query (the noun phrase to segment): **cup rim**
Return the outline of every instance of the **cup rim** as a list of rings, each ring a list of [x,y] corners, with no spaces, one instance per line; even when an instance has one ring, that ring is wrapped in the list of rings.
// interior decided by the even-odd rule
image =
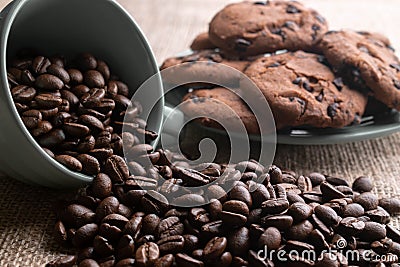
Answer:
[[[19,129],[27,140],[33,146],[35,151],[49,163],[52,167],[57,169],[65,174],[72,179],[78,180],[78,182],[86,184],[91,182],[95,177],[78,172],[69,169],[47,154],[33,137],[23,123],[21,118],[17,110],[9,88],[7,76],[7,57],[8,41],[11,29],[16,17],[20,11],[26,4],[29,0],[14,0],[8,4],[10,8],[8,12],[3,18],[1,22],[3,24],[1,28],[0,39],[1,46],[0,51],[1,57],[5,59],[0,65],[0,74],[3,78],[0,85],[5,92],[8,109],[12,113],[12,117],[17,124]],[[137,31],[138,37],[142,42],[149,57],[150,62],[155,74],[159,72],[155,57],[151,47],[145,35],[134,19],[119,3],[114,0],[107,0],[111,5],[130,21],[132,26]],[[162,83],[160,78],[159,80],[160,90],[160,94],[163,95]],[[160,103],[164,107],[164,97],[162,96]],[[162,128],[162,123],[159,123],[158,130]],[[44,183],[39,183],[29,180],[29,181],[39,185]],[[158,138],[153,142],[157,143]],[[7,6],[2,10],[6,10]]]

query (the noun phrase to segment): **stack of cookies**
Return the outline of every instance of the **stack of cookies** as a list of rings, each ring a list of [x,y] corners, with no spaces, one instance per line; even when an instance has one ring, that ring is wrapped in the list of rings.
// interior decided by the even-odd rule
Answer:
[[[386,37],[376,33],[362,32],[349,30],[329,31],[327,21],[316,11],[308,8],[298,2],[290,1],[259,1],[257,2],[241,2],[228,5],[215,15],[209,25],[209,32],[198,35],[190,46],[194,53],[184,57],[169,58],[163,64],[161,69],[187,62],[198,62],[205,61],[212,64],[201,65],[202,75],[215,75],[214,63],[221,63],[234,68],[248,76],[257,86],[267,101],[273,113],[277,129],[284,129],[302,126],[308,126],[320,128],[339,128],[360,123],[370,100],[383,104],[388,108],[400,110],[400,62]],[[258,133],[257,121],[251,110],[237,94],[225,88],[210,88],[197,84],[196,90],[192,90],[183,98],[182,111],[189,116],[205,116],[199,121],[207,126],[218,127],[219,124],[207,119],[207,115],[218,110],[218,117],[223,120],[235,122],[230,115],[220,111],[219,105],[227,105],[235,111],[250,133]],[[237,89],[238,94],[252,97],[252,90]],[[194,71],[189,65],[183,70],[189,73]]]

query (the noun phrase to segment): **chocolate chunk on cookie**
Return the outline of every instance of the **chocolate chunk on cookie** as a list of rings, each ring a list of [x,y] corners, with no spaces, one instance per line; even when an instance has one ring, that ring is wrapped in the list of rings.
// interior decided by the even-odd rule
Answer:
[[[357,90],[353,90],[344,84],[342,79],[336,76],[325,63],[324,57],[319,55],[308,53],[301,51],[297,51],[258,59],[249,66],[245,72],[255,83],[259,88],[267,100],[274,115],[276,125],[278,129],[290,126],[298,126],[307,125],[320,128],[324,128],[328,127],[339,128],[354,123],[359,123],[364,112],[367,101],[367,97]],[[245,88],[242,88],[244,94],[253,94],[251,90],[246,91]]]
[[[313,10],[305,7],[300,3],[293,1],[268,1],[264,2],[244,2],[232,4],[227,6],[214,16],[209,27],[209,31],[210,41],[222,49],[240,55],[255,55],[284,50],[296,51],[298,50],[313,51],[313,45],[319,41],[328,28],[327,22],[320,14]]]
[[[356,32],[347,30],[341,31],[331,31],[324,36],[320,44],[321,49],[329,62],[349,83],[371,91],[370,93],[378,100],[390,107],[400,110],[400,62],[396,55],[387,38],[379,34],[364,32]]]
[[[236,93],[228,89],[217,87],[219,88],[209,89],[195,90],[184,96],[180,109],[185,113],[185,115],[191,118],[203,116],[197,120],[205,126],[216,128],[221,128],[221,123],[233,130],[237,131],[244,128],[239,127],[241,121],[249,133],[256,134],[260,132],[256,118],[249,108]]]
[[[200,81],[217,81],[221,84],[228,85],[238,85],[241,74],[250,63],[250,61],[233,59],[228,58],[221,53],[215,50],[202,50],[200,51],[196,51],[190,55],[182,57],[174,57],[165,60],[161,67],[162,70],[185,63],[190,63],[184,65],[181,67],[170,70],[163,78],[167,79],[167,81],[175,83],[177,81],[182,77],[192,80],[193,82]],[[239,71],[238,73],[226,66],[230,67]],[[225,64],[225,68],[220,66],[220,64]],[[201,62],[204,64],[195,64]]]
[[[217,48],[211,41],[209,38],[209,36],[208,32],[203,32],[196,36],[191,45],[190,46],[191,49],[194,50],[202,50],[213,49]]]

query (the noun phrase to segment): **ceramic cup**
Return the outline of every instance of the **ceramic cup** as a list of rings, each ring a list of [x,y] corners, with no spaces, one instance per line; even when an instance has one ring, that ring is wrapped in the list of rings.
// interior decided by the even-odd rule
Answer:
[[[29,133],[22,122],[13,103],[7,80],[7,60],[13,57],[19,49],[29,47],[36,48],[48,55],[57,54],[62,54],[70,58],[81,52],[89,52],[104,60],[110,65],[111,71],[119,76],[129,87],[133,91],[152,75],[158,73],[158,68],[154,56],[148,43],[140,29],[132,18],[116,1],[109,0],[13,0],[0,14],[0,134],[0,171],[11,177],[25,182],[57,188],[75,187],[91,181],[92,177],[70,171],[50,157],[42,150]],[[152,108],[151,117],[148,121],[148,129],[160,132],[164,102],[162,97],[158,104],[146,103],[146,98],[141,100],[144,109]],[[150,99],[156,98],[163,95],[161,80],[157,80],[152,89],[148,94]]]

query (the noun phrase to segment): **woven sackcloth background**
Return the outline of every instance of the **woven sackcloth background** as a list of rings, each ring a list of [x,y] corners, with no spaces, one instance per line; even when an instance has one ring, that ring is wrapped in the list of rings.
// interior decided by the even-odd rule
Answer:
[[[55,219],[51,211],[51,205],[58,198],[64,197],[72,192],[56,192],[48,189],[29,186],[13,180],[11,177],[0,177],[0,266],[42,266],[50,260],[60,255],[73,251],[60,247],[53,241],[52,230]],[[282,145],[278,146],[275,162],[282,167],[292,169],[305,174],[315,170],[348,178],[350,181],[361,175],[367,175],[374,178],[377,193],[382,196],[400,196],[400,133],[378,139],[348,144],[324,146],[292,146]],[[216,0],[120,0],[121,4],[133,15],[142,28],[152,46],[159,64],[166,58],[186,49],[195,35],[207,29],[207,24],[213,14],[227,3],[234,1]],[[396,0],[375,1],[369,0],[340,0],[330,1],[304,0],[308,5],[317,9],[330,21],[331,28],[349,28],[379,31],[389,36],[396,48],[400,49],[400,21],[397,16],[400,12],[400,2]],[[5,6],[10,0],[0,0],[0,9]],[[392,223],[399,226],[399,221],[395,218]]]

